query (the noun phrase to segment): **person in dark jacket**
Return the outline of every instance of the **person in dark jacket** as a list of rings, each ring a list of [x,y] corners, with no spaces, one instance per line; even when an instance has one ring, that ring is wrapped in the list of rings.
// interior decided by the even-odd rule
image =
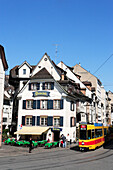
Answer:
[[[66,138],[63,134],[62,136],[63,144],[63,148],[67,147],[66,146]]]
[[[29,144],[30,142],[29,147],[29,153],[31,153],[32,147],[32,138],[30,136]]]

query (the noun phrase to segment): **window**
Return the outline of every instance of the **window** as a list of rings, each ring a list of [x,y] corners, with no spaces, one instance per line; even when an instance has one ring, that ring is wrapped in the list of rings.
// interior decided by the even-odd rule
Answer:
[[[26,69],[23,69],[23,73],[25,76],[26,72]]]
[[[41,100],[41,109],[47,109],[47,100]]]
[[[91,130],[88,130],[88,139],[91,139]]]
[[[60,126],[60,117],[56,117],[55,119],[54,117],[54,126]]]
[[[102,129],[95,129],[95,134],[96,138],[103,136],[102,135]]]
[[[29,83],[29,90],[40,90],[40,83]]]
[[[26,108],[29,109],[33,109],[33,100],[27,100],[26,103],[27,103]]]
[[[32,116],[27,116],[26,119],[26,125],[32,125]]]
[[[7,118],[3,118],[3,122],[7,122]]]
[[[86,140],[86,130],[80,130],[80,139],[82,140]]]
[[[60,109],[60,100],[54,100],[54,109]]]
[[[54,88],[54,82],[44,82],[46,83],[42,83],[42,90],[53,90]]]
[[[41,125],[47,125],[47,117],[41,117]]]
[[[95,132],[93,128],[92,131],[92,139],[95,138]]]
[[[74,111],[74,102],[71,102],[70,105],[70,110],[73,111]]]
[[[31,84],[31,90],[36,90],[37,88],[37,84],[35,83],[33,84]]]

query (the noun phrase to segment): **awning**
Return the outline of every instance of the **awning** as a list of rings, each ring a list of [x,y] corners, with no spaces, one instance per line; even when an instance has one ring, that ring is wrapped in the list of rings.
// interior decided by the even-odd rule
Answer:
[[[14,132],[14,134],[27,135],[40,135],[45,132],[49,129],[49,127],[45,127],[35,126],[29,127],[26,126],[22,127],[22,129],[18,131]]]

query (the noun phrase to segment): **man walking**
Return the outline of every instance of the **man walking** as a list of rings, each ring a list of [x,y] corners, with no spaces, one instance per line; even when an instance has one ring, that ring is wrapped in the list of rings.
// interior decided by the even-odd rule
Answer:
[[[62,138],[63,142],[63,148],[67,147],[66,146],[66,138],[63,134]]]
[[[31,153],[32,147],[32,138],[30,136],[29,144],[30,142],[29,147],[29,153]]]

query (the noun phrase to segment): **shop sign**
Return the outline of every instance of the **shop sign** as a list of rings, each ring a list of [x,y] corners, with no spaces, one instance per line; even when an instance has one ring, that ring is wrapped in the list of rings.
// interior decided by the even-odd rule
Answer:
[[[55,128],[51,128],[51,131],[62,131],[62,128],[61,128],[53,127]]]
[[[33,92],[33,97],[44,96],[48,97],[50,93],[51,92],[45,91],[35,91],[37,92]]]

